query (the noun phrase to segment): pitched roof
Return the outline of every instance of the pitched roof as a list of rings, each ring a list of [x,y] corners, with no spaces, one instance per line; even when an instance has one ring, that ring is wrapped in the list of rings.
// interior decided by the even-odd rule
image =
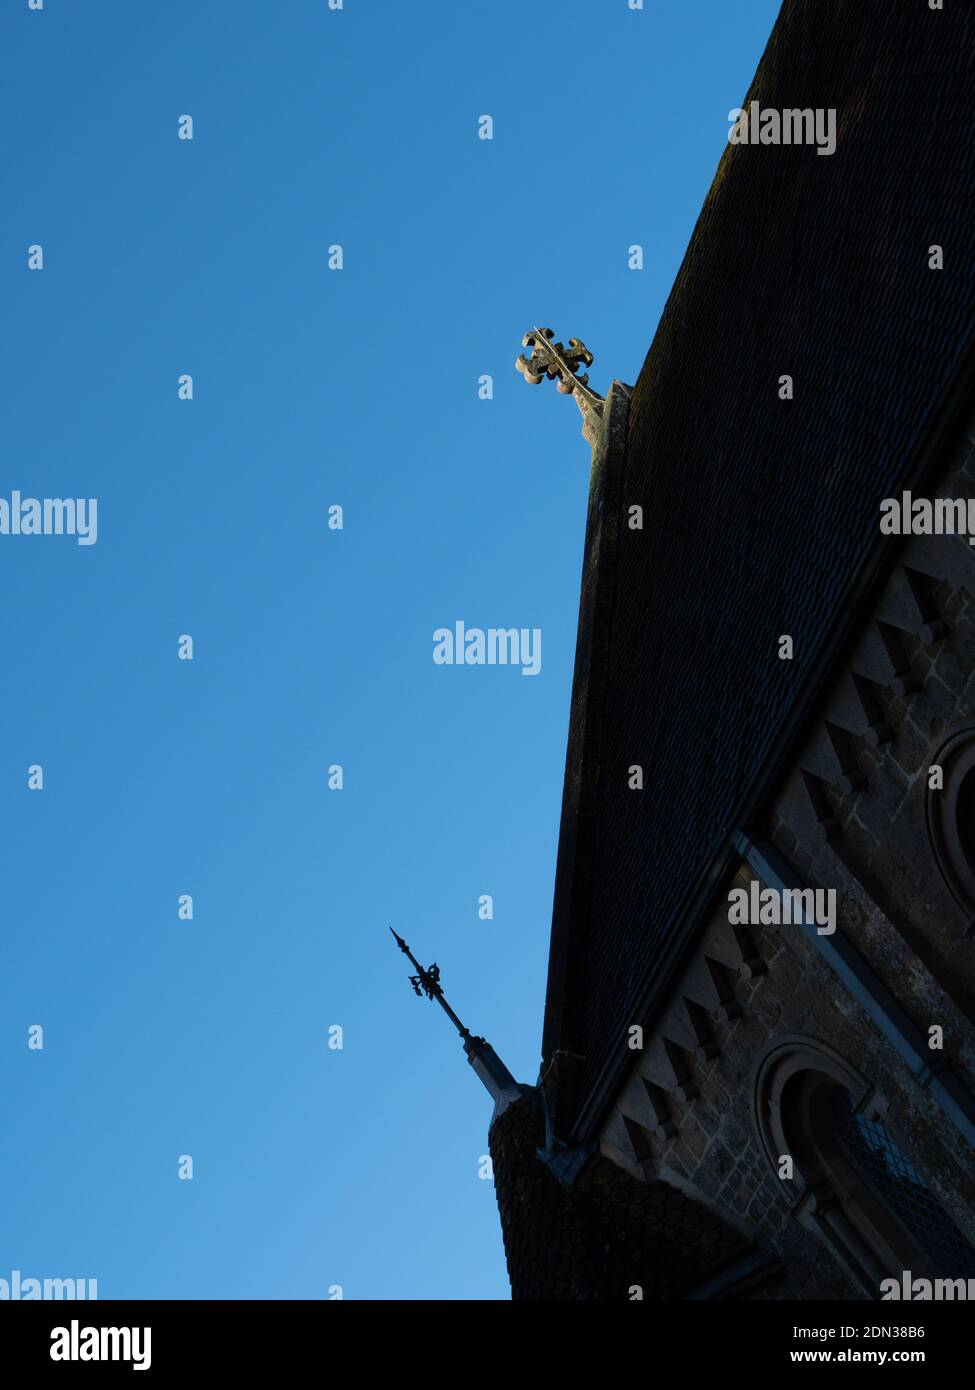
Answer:
[[[717,172],[633,394],[626,447],[610,497],[594,496],[585,584],[601,586],[601,600],[582,612],[554,916],[544,1050],[546,1062],[560,1049],[585,1056],[574,1073],[565,1065],[560,1127],[591,1128],[594,1089],[623,1056],[627,1028],[694,922],[690,906],[810,685],[822,671],[824,645],[878,541],[878,504],[917,472],[933,421],[941,419],[975,339],[975,127],[971,119],[975,63],[975,6],[950,5],[943,11],[879,0],[786,0],[748,96],[765,108],[836,108],[838,148],[829,157],[808,146],[728,146]],[[631,531],[622,519],[634,503],[644,508],[644,530]],[[645,791],[628,790],[627,768],[644,766]],[[778,635],[793,636],[795,660],[777,659]],[[945,270],[929,269],[929,246],[944,247]],[[778,398],[783,374],[794,378],[794,401]],[[588,758],[590,790],[579,767]],[[602,469],[593,488],[608,486]]]
[[[750,1242],[713,1211],[663,1181],[639,1182],[600,1154],[594,1154],[572,1186],[562,1186],[535,1154],[544,1139],[544,1125],[538,1093],[527,1089],[522,1099],[507,1108],[491,1127],[490,1144],[513,1300],[631,1300],[633,1285],[639,1286],[642,1298],[653,1301],[683,1297],[731,1267],[753,1248]]]

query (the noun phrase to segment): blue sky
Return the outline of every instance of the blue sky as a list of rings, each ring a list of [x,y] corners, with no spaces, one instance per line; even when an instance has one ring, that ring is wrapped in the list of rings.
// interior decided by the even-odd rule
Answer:
[[[440,1011],[413,996],[387,926],[441,967],[450,1002],[525,1081],[537,1077],[588,477],[578,409],[549,383],[530,389],[512,367],[524,331],[541,322],[594,351],[593,386],[635,380],[707,189],[779,8],[777,0],[559,2],[412,0],[212,0],[7,0],[0,13],[5,181],[0,257],[4,312],[1,495],[98,498],[98,543],[53,536],[0,536],[4,661],[0,780],[4,857],[0,951],[0,1076],[6,1120],[0,1154],[0,1276],[97,1277],[100,1298],[328,1298],[507,1298],[508,1289],[492,1183],[478,1178],[491,1106]],[[433,665],[433,631],[460,618],[470,626],[542,628],[542,671]],[[194,921],[177,920],[179,895],[193,894]],[[194,661],[176,659],[180,634],[194,637]],[[627,248],[644,246],[645,270],[628,270]],[[26,269],[31,244],[44,245],[44,270]],[[479,895],[494,896],[494,921],[478,920]],[[182,373],[194,376],[194,400],[176,397]],[[480,115],[493,116],[494,140],[476,138]],[[330,505],[344,507],[344,530],[327,529]],[[44,767],[44,790],[27,789],[30,765]],[[182,114],[193,115],[193,142],[176,138]],[[328,790],[329,765],[344,767],[344,789]],[[193,1181],[176,1176],[181,1154],[193,1155]],[[343,246],[344,269],[328,271],[331,244]],[[26,1046],[33,1024],[44,1026],[44,1050]],[[480,375],[494,377],[493,400],[478,399]],[[341,1052],[326,1046],[334,1024],[345,1029]]]

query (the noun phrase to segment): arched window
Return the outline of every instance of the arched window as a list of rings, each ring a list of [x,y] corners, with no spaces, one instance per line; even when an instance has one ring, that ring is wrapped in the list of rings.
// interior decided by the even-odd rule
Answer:
[[[885,1122],[881,1097],[836,1052],[813,1039],[793,1038],[780,1041],[759,1065],[755,1086],[756,1118],[763,1147],[778,1172],[782,1157],[792,1158],[798,1200],[794,1211],[801,1223],[827,1241],[838,1259],[872,1297],[878,1297],[880,1281],[906,1271],[925,1278],[975,1278],[975,1248],[946,1212]]]
[[[975,767],[966,773],[959,783],[955,808],[955,820],[960,843],[972,875],[975,877]]]
[[[975,1250],[928,1189],[924,1179],[880,1120],[855,1110],[850,1093],[838,1087],[835,1092],[833,1118],[835,1133],[844,1156],[873,1190],[876,1196],[921,1245],[941,1277],[975,1278]]]
[[[929,844],[938,868],[962,915],[964,931],[970,930],[975,923],[975,728],[967,728],[952,735],[930,759],[930,765],[942,768],[943,785],[939,788],[928,788],[926,812]]]

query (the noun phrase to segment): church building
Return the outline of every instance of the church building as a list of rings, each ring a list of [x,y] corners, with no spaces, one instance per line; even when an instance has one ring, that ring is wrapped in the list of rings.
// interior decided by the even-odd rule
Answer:
[[[518,367],[533,385],[553,380],[578,403],[593,456],[540,1066],[535,1084],[516,1085],[502,1068],[487,1075],[496,1104],[489,1139],[513,1298],[564,1300],[884,1299],[907,1279],[975,1279],[975,537],[965,527],[975,478],[975,7],[880,0],[786,0],[741,111],[789,113],[790,129],[832,130],[835,143],[729,140],[643,367],[632,387],[615,380],[604,398],[588,382],[586,344],[533,327]]]

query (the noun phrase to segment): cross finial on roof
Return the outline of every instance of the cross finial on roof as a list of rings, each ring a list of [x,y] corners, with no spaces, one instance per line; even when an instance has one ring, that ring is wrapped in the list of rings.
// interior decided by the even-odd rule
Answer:
[[[563,394],[573,394],[583,416],[583,434],[591,444],[595,442],[604,407],[604,398],[590,388],[588,372],[579,373],[580,366],[592,366],[593,356],[581,339],[570,338],[567,345],[554,341],[554,329],[534,327],[523,337],[523,346],[532,349],[530,356],[523,354],[517,356],[515,366],[529,384],[537,385],[546,377],[557,381],[557,390]]]

